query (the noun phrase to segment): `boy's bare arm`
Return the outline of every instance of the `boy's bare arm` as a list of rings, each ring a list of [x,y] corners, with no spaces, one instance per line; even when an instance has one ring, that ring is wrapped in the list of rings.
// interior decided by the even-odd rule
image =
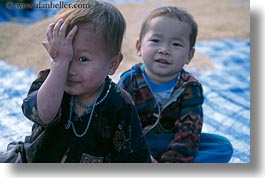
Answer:
[[[47,38],[48,42],[42,43],[49,53],[53,60],[51,67],[50,72],[47,78],[43,84],[40,88],[37,95],[37,105],[39,116],[41,120],[44,124],[49,124],[55,117],[60,107],[64,92],[64,90],[68,73],[69,65],[73,58],[73,46],[72,42],[75,35],[77,31],[77,27],[74,27],[66,37],[66,30],[68,26],[68,22],[64,22],[63,20],[59,20],[56,24],[49,25],[47,33]]]

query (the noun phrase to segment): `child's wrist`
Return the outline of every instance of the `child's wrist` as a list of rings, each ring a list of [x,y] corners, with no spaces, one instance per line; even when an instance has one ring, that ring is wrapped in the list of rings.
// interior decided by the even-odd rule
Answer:
[[[65,65],[69,65],[71,61],[72,60],[68,60],[64,58],[60,58],[58,57],[56,58],[51,58],[52,63],[50,64],[54,65],[52,64]]]
[[[56,68],[56,69],[60,68],[68,70],[69,64],[70,66],[70,61],[64,60],[58,60],[54,61],[54,59],[51,63],[51,69]]]

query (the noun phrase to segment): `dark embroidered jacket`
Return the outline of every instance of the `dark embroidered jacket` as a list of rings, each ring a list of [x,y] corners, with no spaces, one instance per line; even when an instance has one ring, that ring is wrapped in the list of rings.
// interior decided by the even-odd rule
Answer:
[[[177,83],[171,96],[168,102],[162,106],[157,102],[148,85],[145,79],[141,69],[142,64],[137,64],[132,67],[132,69],[122,74],[119,83],[120,86],[130,93],[134,101],[140,117],[143,129],[146,133],[150,131],[175,133],[175,137],[170,143],[167,151],[163,153],[160,159],[161,162],[192,162],[199,148],[200,137],[203,121],[203,113],[202,106],[204,98],[203,97],[203,92],[201,84],[189,73],[182,69],[179,82]]]
[[[38,113],[36,101],[38,90],[48,75],[49,69],[41,72],[36,80],[32,84],[28,93],[28,95],[23,101],[22,108],[24,115],[34,123],[32,130],[32,135],[26,138],[26,142],[31,144],[25,147],[26,158],[28,162],[108,162],[150,162],[150,156],[145,137],[143,133],[138,115],[130,95],[115,84],[107,77],[105,87],[99,99],[100,100],[105,94],[110,83],[112,86],[109,94],[104,102],[95,107],[91,124],[86,135],[80,138],[75,136],[71,126],[70,129],[66,129],[65,125],[69,117],[69,105],[71,96],[65,92],[62,102],[61,107],[54,121],[50,124],[45,126],[38,117]],[[78,132],[83,132],[86,127],[90,113],[83,116],[81,121],[79,120],[74,122]]]

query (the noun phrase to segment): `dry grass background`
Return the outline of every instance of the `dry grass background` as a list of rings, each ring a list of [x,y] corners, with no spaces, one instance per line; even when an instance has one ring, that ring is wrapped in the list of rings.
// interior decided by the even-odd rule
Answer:
[[[168,0],[155,0],[139,3],[129,3],[113,4],[118,7],[124,16],[127,22],[127,28],[123,44],[123,49],[124,59],[115,75],[112,77],[117,81],[120,73],[130,68],[134,64],[142,60],[136,55],[135,45],[143,18],[153,9],[159,6],[172,5],[182,7],[192,14],[197,22],[199,27],[199,31],[197,41],[230,38],[235,38],[250,39],[250,9],[245,3],[250,1],[248,0]],[[16,65],[22,68],[34,67],[36,72],[45,68],[49,68],[50,63],[50,59],[47,53],[41,43],[45,38],[48,24],[53,20],[51,19],[46,19],[29,26],[14,24],[15,23],[0,24],[0,59],[6,60],[9,64]],[[188,68],[192,68],[196,67],[196,70],[204,70],[208,68],[212,68],[210,59],[199,53],[195,53],[194,57]]]

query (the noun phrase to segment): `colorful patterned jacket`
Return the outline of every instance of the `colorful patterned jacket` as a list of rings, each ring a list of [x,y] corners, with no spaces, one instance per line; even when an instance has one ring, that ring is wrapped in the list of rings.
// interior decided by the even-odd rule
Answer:
[[[199,148],[201,129],[202,131],[203,117],[202,105],[204,100],[202,86],[192,75],[183,69],[181,72],[180,80],[176,85],[168,102],[162,106],[160,106],[151,91],[145,79],[141,68],[142,64],[137,64],[132,67],[132,69],[122,74],[118,85],[120,86],[130,93],[136,105],[141,121],[145,133],[149,132],[152,129],[158,132],[174,132],[175,136],[168,146],[168,150],[162,154],[160,161],[163,162],[193,162],[194,157]]]
[[[87,133],[82,137],[77,137],[74,133],[72,127],[67,130],[66,125],[70,115],[75,119],[75,113],[69,109],[69,105],[71,98],[70,94],[65,93],[62,101],[61,108],[53,122],[47,126],[43,124],[38,116],[36,100],[38,90],[48,75],[49,69],[41,72],[36,80],[31,85],[28,95],[23,101],[22,108],[24,115],[34,123],[32,131],[32,135],[27,137],[23,148],[24,152],[24,159],[28,162],[115,162],[150,162],[150,155],[137,112],[130,95],[115,84],[107,77],[105,81],[105,86],[99,100],[104,97],[106,92],[109,92],[105,100],[95,107],[94,113]],[[84,131],[87,125],[91,113],[87,113],[78,120],[73,119],[76,130],[80,133]]]

